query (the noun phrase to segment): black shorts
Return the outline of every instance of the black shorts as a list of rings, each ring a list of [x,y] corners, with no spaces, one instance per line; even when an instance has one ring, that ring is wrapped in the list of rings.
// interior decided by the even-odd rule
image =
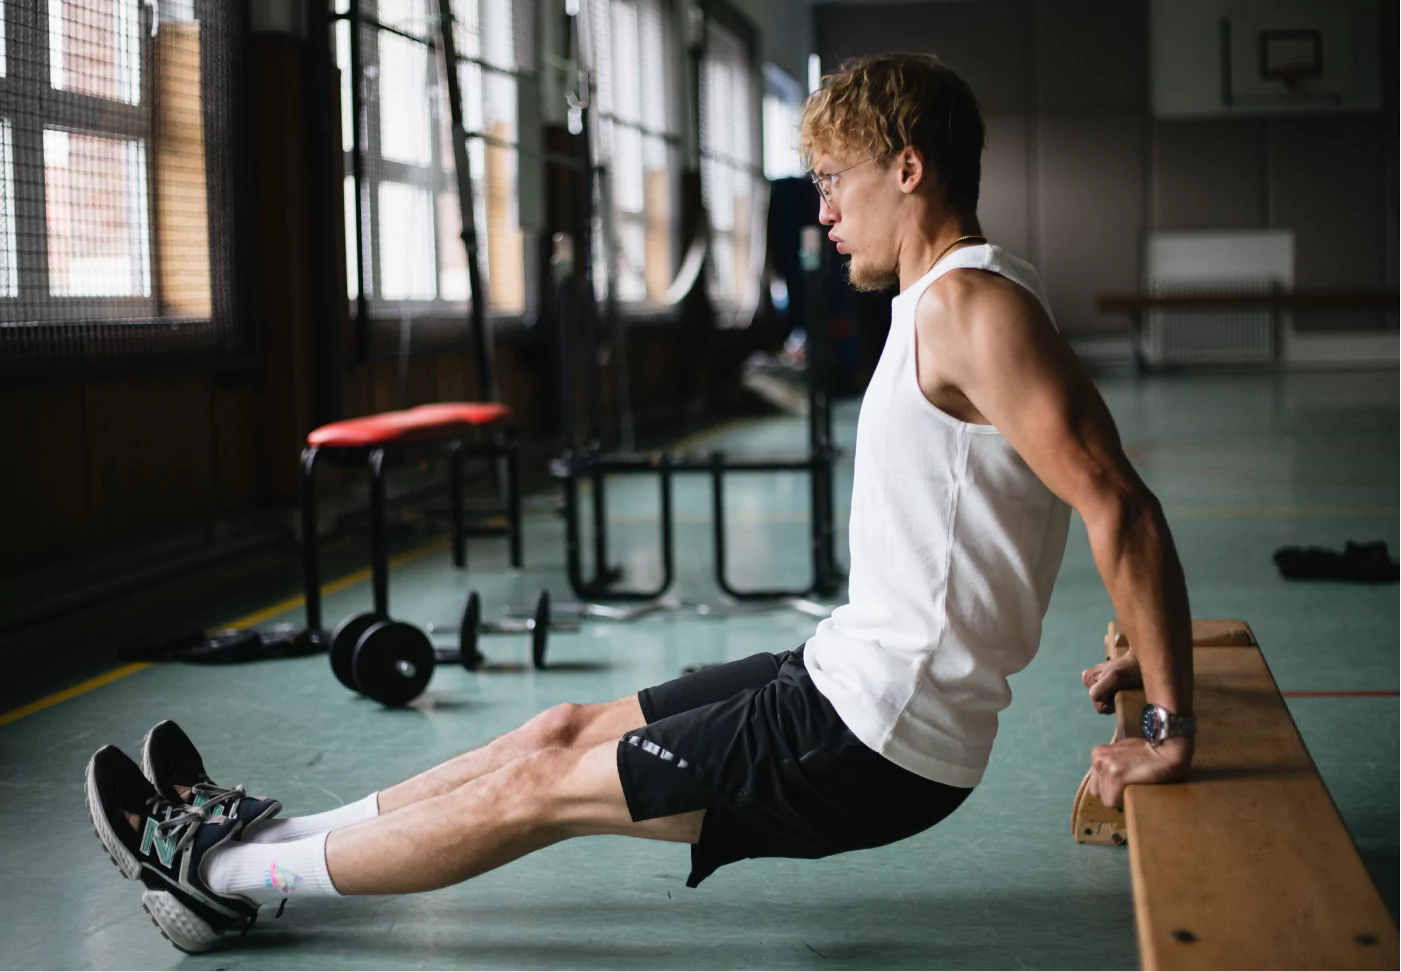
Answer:
[[[689,675],[640,692],[638,697],[647,725],[621,738],[616,762],[632,820],[639,821],[704,809],[706,814],[698,843],[692,846],[692,869],[686,883],[693,888],[722,865],[752,857],[818,858],[841,852],[884,845],[922,832],[954,811],[972,791],[927,780],[896,765],[858,740],[809,678],[800,649],[775,655],[761,654]]]

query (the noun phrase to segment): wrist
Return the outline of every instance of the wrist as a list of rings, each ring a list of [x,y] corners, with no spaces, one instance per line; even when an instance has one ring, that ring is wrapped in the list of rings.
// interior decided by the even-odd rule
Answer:
[[[1194,755],[1195,741],[1193,737],[1173,737],[1162,741],[1153,749],[1154,753],[1170,765],[1177,768],[1187,768],[1191,763]]]

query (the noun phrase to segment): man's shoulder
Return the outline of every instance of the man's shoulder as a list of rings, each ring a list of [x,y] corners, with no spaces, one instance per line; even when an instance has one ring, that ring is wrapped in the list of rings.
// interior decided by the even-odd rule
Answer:
[[[959,336],[970,338],[979,333],[986,335],[989,330],[1000,331],[1019,321],[1033,321],[1045,316],[1040,302],[1026,287],[996,271],[972,268],[959,268],[945,273],[930,285],[916,307],[916,324],[923,331],[935,331],[950,337]]]

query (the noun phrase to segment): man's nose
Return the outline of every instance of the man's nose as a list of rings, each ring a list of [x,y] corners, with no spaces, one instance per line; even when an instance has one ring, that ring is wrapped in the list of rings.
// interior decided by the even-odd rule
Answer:
[[[837,218],[833,208],[824,197],[819,196],[819,224],[828,226],[835,225]]]

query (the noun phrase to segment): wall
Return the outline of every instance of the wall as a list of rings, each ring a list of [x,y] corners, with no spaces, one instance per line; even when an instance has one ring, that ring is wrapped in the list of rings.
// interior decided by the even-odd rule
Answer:
[[[816,44],[825,66],[848,56],[892,50],[931,51],[966,76],[983,105],[988,129],[980,217],[988,236],[1038,265],[1063,331],[1080,337],[1124,333],[1127,321],[1095,310],[1098,294],[1136,291],[1140,277],[1140,242],[1147,229],[1291,228],[1297,239],[1296,281],[1300,288],[1397,286],[1396,6],[1353,3],[1362,18],[1356,33],[1372,39],[1389,38],[1379,55],[1385,111],[1254,118],[1158,118],[1150,108],[1150,8],[1147,0],[988,0],[911,4],[837,2],[815,6]],[[1395,312],[1311,312],[1295,321],[1301,330],[1395,327]],[[1157,7],[1159,20],[1173,17],[1174,2]],[[1195,0],[1183,14],[1197,17],[1203,0]]]

